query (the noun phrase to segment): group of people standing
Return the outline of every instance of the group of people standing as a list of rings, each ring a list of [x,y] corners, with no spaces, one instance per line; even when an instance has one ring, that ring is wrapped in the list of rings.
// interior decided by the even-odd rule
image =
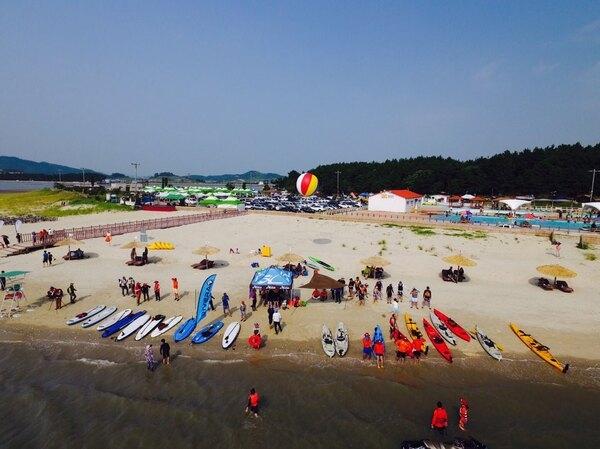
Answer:
[[[118,284],[123,296],[131,296],[136,298],[137,305],[140,305],[141,302],[150,301],[150,285],[146,282],[135,281],[132,277],[127,278],[123,276],[118,280]],[[155,280],[153,284],[154,299],[157,301],[161,301],[161,287],[159,281]]]
[[[444,434],[448,426],[448,413],[444,408],[442,402],[438,401],[433,413],[431,423],[431,429],[437,431],[442,434]],[[468,421],[468,411],[469,407],[468,403],[464,398],[460,398],[459,403],[459,421],[458,426],[460,430],[466,431],[466,425]]]

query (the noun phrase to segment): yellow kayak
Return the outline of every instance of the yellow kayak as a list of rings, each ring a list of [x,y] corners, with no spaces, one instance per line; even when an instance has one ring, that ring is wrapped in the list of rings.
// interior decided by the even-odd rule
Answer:
[[[566,373],[569,368],[569,364],[563,364],[557,360],[549,351],[549,348],[539,342],[529,334],[519,328],[514,324],[510,322],[510,327],[526,346],[527,346],[536,354],[548,363],[561,371],[561,372]]]
[[[423,338],[424,342],[424,337],[422,333],[418,327],[417,323],[413,321],[407,311],[405,314],[405,321],[408,332],[411,339],[414,340],[418,338]],[[426,354],[428,353],[428,345],[425,343],[423,343],[422,350],[423,353]]]
[[[153,250],[170,250],[174,249],[174,245],[168,242],[158,241],[156,242],[151,243],[153,244],[148,245],[148,249]]]

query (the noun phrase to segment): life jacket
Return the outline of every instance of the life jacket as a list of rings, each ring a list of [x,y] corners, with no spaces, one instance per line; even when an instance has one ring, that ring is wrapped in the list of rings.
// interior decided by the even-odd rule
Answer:
[[[465,405],[461,405],[459,412],[461,422],[467,422],[468,418],[468,407]]]
[[[423,349],[424,340],[422,338],[418,338],[414,340],[413,339],[412,346],[413,350],[416,351],[422,351]]]
[[[371,339],[366,337],[362,339],[363,347],[364,348],[370,348],[372,343]]]
[[[432,420],[432,425],[437,428],[443,428],[447,426],[447,423],[448,419],[446,410],[442,408],[436,408],[433,415]]]
[[[258,406],[259,400],[259,398],[258,393],[254,393],[249,396],[249,401],[251,406],[254,407]]]
[[[379,339],[373,346],[374,351],[376,355],[383,355],[385,349],[383,344]]]

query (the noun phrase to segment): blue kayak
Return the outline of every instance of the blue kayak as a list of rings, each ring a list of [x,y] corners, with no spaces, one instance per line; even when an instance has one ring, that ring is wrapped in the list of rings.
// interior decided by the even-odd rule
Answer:
[[[106,338],[110,336],[124,328],[128,325],[133,321],[146,313],[146,310],[136,312],[135,314],[132,313],[123,318],[112,325],[105,329],[101,336],[104,338]]]
[[[211,338],[218,333],[218,332],[224,325],[224,323],[220,321],[217,321],[206,326],[197,333],[192,339],[192,343],[197,344],[203,343]]]
[[[372,347],[374,346],[375,342],[380,341],[382,341],[385,348],[385,340],[383,334],[379,325],[376,325],[375,330],[374,328],[374,333],[372,341],[373,343]]]
[[[188,319],[185,323],[178,328],[173,337],[175,342],[181,341],[187,338],[194,330],[196,328],[197,322],[195,317],[193,317]]]

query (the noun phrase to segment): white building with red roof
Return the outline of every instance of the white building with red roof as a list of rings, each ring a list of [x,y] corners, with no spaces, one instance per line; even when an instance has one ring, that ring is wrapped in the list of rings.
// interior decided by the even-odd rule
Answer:
[[[421,206],[423,201],[424,196],[406,189],[400,190],[390,190],[371,195],[368,200],[368,210],[371,211],[397,212],[406,213],[410,212],[414,209]]]

